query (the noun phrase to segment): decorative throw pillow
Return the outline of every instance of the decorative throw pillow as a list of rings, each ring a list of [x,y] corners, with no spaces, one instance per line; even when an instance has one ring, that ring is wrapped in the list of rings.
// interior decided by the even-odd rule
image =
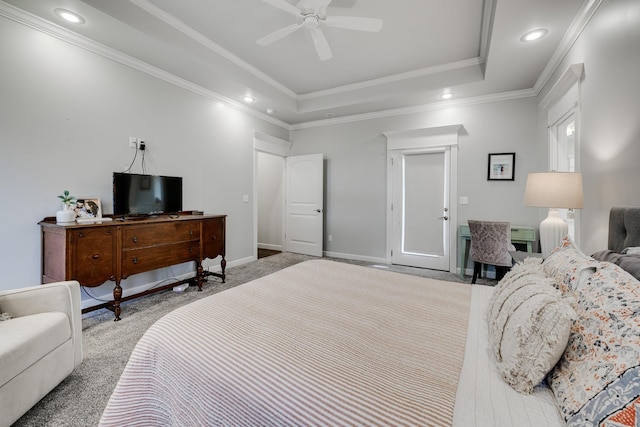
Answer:
[[[561,292],[556,289],[552,279],[545,278],[540,263],[541,259],[531,259],[515,266],[497,286],[489,305],[489,328],[490,348],[495,360],[497,369],[504,381],[518,392],[527,394],[533,392],[534,387],[538,385],[559,360],[566,347],[575,313],[570,304],[562,298]]]
[[[640,254],[640,247],[628,247],[624,249],[623,249],[622,253],[625,254]]]
[[[542,263],[545,276],[554,279],[557,287],[561,290],[563,294],[573,293],[578,286],[583,283],[599,268],[604,264],[586,255],[576,247],[574,243],[569,236],[565,236],[560,246],[554,249],[550,255]]]
[[[11,315],[8,313],[0,313],[0,321],[5,321],[11,319]]]
[[[568,346],[559,362],[548,376],[548,381],[568,426],[605,425],[605,421],[611,421],[611,425],[634,425],[618,422],[628,410],[634,411],[632,402],[640,397],[640,283],[629,274],[614,264],[607,263],[591,276],[586,284],[576,290],[576,310],[578,317],[572,328]]]

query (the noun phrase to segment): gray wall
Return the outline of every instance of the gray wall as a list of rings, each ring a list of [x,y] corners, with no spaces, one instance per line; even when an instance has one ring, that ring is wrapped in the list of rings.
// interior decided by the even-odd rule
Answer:
[[[40,240],[37,222],[59,210],[57,195],[67,188],[75,195],[101,197],[105,213],[111,212],[111,172],[124,170],[134,151],[127,147],[129,135],[144,139],[148,144],[146,160],[148,173],[183,176],[185,181],[184,208],[229,215],[227,253],[231,265],[253,257],[253,201],[242,202],[243,194],[253,194],[253,134],[255,130],[294,142],[293,154],[324,153],[326,160],[326,235],[332,234],[333,242],[325,241],[325,251],[374,259],[385,258],[386,202],[386,140],[382,133],[388,131],[462,124],[458,168],[458,196],[469,196],[470,204],[458,206],[458,224],[470,218],[494,219],[509,218],[513,223],[536,225],[546,216],[545,210],[525,207],[522,202],[527,173],[547,169],[546,119],[536,105],[568,65],[582,61],[586,66],[582,86],[581,159],[585,188],[585,207],[582,211],[581,242],[586,253],[605,248],[609,207],[640,205],[640,167],[640,3],[633,0],[606,0],[539,97],[487,103],[299,129],[290,133],[275,125],[231,109],[218,109],[213,101],[4,18],[0,18],[0,97],[0,171],[2,208],[0,264],[3,274],[0,290],[36,284],[40,282]],[[514,182],[490,182],[486,180],[487,153],[516,151],[516,178]],[[131,282],[147,283],[182,272],[176,268],[132,277]],[[141,172],[139,159],[133,171]]]
[[[584,63],[584,78],[581,84],[582,100],[580,133],[581,137],[580,158],[584,189],[584,208],[581,212],[581,249],[588,255],[607,247],[608,217],[610,208],[616,206],[640,206],[640,93],[640,3],[636,0],[605,0],[580,37],[568,53],[553,77],[540,94],[539,100],[545,95],[568,66],[577,63]],[[539,125],[539,145],[546,150],[546,124],[544,112],[540,110]]]
[[[364,258],[384,259],[386,244],[386,172],[386,139],[382,132],[462,124],[464,128],[459,138],[458,185],[458,196],[469,196],[469,204],[458,206],[458,223],[463,224],[469,219],[509,219],[513,224],[538,226],[538,209],[524,207],[523,198],[527,173],[536,171],[543,155],[536,146],[536,123],[537,105],[535,97],[455,107],[439,110],[295,130],[291,134],[293,154],[325,153],[326,175],[325,236],[331,234],[334,241],[325,241],[325,251],[341,255],[357,255]],[[515,181],[487,181],[488,153],[516,152]]]
[[[253,131],[257,130],[286,140],[289,131],[229,108],[218,108],[215,101],[180,88],[101,56],[92,53],[4,18],[0,18],[0,92],[1,96],[0,127],[0,198],[2,205],[0,260],[0,290],[40,284],[40,232],[37,223],[44,217],[54,215],[61,206],[56,196],[66,188],[77,197],[100,197],[105,213],[112,213],[111,179],[113,171],[122,171],[131,162],[134,150],[128,147],[129,135],[141,138],[147,142],[146,161],[147,173],[180,176],[184,178],[184,208],[203,210],[207,213],[227,214],[227,258],[231,263],[254,256],[253,201],[243,202],[242,196],[253,194]],[[189,265],[133,277],[124,286],[155,281],[185,272]],[[113,284],[94,289],[97,294],[110,293]],[[140,156],[132,171],[141,172]]]

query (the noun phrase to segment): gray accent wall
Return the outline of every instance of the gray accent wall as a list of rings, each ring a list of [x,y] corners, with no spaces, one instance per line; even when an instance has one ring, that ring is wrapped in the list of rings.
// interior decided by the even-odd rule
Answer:
[[[105,213],[111,213],[111,172],[126,170],[135,151],[127,146],[130,135],[146,141],[145,172],[184,177],[184,208],[227,215],[227,258],[230,267],[253,259],[257,237],[254,233],[254,200],[244,201],[243,196],[253,194],[255,158],[253,141],[254,131],[293,141],[292,155],[325,153],[325,251],[330,254],[373,260],[386,259],[387,179],[385,132],[462,124],[458,156],[458,185],[454,203],[462,196],[469,197],[469,204],[458,206],[458,224],[474,219],[507,219],[516,224],[537,226],[547,213],[542,209],[524,207],[523,196],[527,173],[547,170],[547,141],[546,114],[537,105],[569,65],[584,62],[584,78],[581,84],[582,105],[580,158],[585,190],[585,206],[581,213],[581,245],[587,254],[606,247],[608,215],[611,206],[640,206],[640,2],[633,0],[605,0],[537,97],[531,90],[473,102],[454,102],[420,111],[408,111],[298,126],[292,130],[243,111],[216,107],[216,100],[168,83],[115,61],[4,18],[0,18],[0,197],[2,204],[0,259],[0,290],[40,284],[40,236],[37,222],[61,208],[56,196],[66,189],[78,197],[100,197]],[[502,152],[516,152],[515,181],[487,181],[487,155]],[[185,265],[135,276],[125,286],[143,286],[185,273],[190,267]],[[94,291],[108,296],[113,285],[107,284]],[[131,171],[143,172],[139,155]]]

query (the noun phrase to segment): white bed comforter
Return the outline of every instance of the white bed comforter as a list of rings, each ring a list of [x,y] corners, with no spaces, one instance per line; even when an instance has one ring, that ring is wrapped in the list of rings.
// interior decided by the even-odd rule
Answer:
[[[154,324],[138,343],[101,419],[100,426],[366,426],[492,426],[555,426],[560,419],[546,390],[536,395],[522,397],[492,376],[486,349],[484,308],[492,289],[421,278],[324,260],[314,259],[179,308]],[[467,324],[477,336],[467,337]]]

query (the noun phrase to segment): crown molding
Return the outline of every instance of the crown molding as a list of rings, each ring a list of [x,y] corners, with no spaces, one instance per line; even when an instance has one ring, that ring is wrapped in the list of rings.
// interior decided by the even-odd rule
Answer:
[[[244,61],[202,34],[184,23],[147,0],[129,0],[129,1],[153,16],[215,53],[223,57],[264,82],[292,98],[297,99],[298,94],[269,76],[255,67]]]
[[[552,77],[571,48],[582,33],[604,0],[589,0],[581,9],[576,16],[553,54],[534,85],[534,90],[539,94]]]
[[[168,72],[81,35],[8,4],[0,1],[0,15],[6,18],[80,48],[124,65],[206,98],[221,102],[234,109],[289,130],[290,125],[271,116],[246,106],[236,101]]]
[[[537,93],[532,89],[525,89],[521,90],[513,91],[467,98],[451,101],[447,101],[408,107],[379,111],[336,118],[313,121],[290,125],[291,130],[298,130],[323,126],[348,123],[397,116],[440,110],[448,108],[462,107],[512,100],[537,96]]]
[[[478,65],[482,65],[482,60],[478,57],[462,60],[451,63],[430,67],[423,68],[360,82],[308,93],[300,95],[296,98],[301,101],[332,95],[340,94],[348,92],[382,85],[415,78]]]

